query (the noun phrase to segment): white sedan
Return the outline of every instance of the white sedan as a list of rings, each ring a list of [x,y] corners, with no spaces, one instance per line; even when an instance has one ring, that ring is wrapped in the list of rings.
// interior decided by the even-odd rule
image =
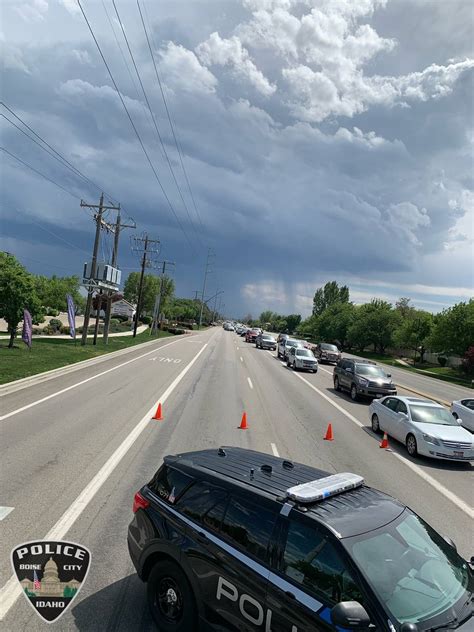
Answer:
[[[474,443],[472,434],[461,426],[457,420],[441,405],[431,400],[413,397],[393,396],[387,396],[373,401],[369,408],[372,426],[372,430],[377,433],[381,431],[405,444],[410,456],[422,455],[435,458],[459,461],[467,461],[474,460]]]
[[[460,420],[462,426],[470,431],[474,434],[474,398],[468,398],[452,402],[451,407],[451,412],[453,416],[456,420]]]

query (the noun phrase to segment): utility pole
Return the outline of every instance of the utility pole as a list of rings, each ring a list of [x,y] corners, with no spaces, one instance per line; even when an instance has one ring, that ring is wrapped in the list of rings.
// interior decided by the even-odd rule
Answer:
[[[118,249],[120,232],[122,228],[136,228],[136,223],[130,224],[121,224],[121,210],[119,204],[118,209],[117,220],[114,231],[114,242],[111,265],[115,268],[117,265]],[[107,297],[106,312],[104,324],[103,340],[104,344],[108,344],[108,338],[110,325],[112,302],[112,296],[113,292],[108,292]]]
[[[201,328],[204,305],[204,301],[205,293],[206,288],[207,276],[209,272],[210,262],[211,257],[215,257],[210,248],[208,248],[208,252],[205,269],[203,285],[201,305],[199,321],[199,329]]]
[[[97,257],[100,240],[100,232],[102,228],[110,226],[103,220],[103,214],[105,210],[117,210],[119,207],[104,205],[104,196],[102,192],[98,205],[89,204],[81,200],[80,206],[94,209],[98,209],[94,216],[94,220],[96,223],[96,230],[93,251],[90,274],[90,279],[95,279],[97,267]],[[81,339],[81,345],[84,346],[87,340],[87,336],[90,317],[90,311],[92,302],[93,286],[88,286],[88,293],[84,318],[83,331]]]
[[[153,333],[153,329],[158,329],[158,324],[160,319],[161,307],[163,297],[164,289],[164,277],[166,270],[167,266],[175,266],[175,263],[170,261],[162,261],[162,268],[160,280],[160,290],[157,297],[157,301],[155,301],[155,307],[154,311],[153,318],[150,330],[150,337]]]
[[[135,252],[142,252],[141,268],[141,272],[139,284],[135,321],[134,324],[133,337],[136,337],[139,317],[141,309],[143,286],[145,267],[156,267],[156,261],[153,261],[152,257],[158,254],[160,242],[158,239],[153,240],[149,238],[147,233],[144,233],[141,238],[135,238]],[[143,243],[143,247],[140,245]]]

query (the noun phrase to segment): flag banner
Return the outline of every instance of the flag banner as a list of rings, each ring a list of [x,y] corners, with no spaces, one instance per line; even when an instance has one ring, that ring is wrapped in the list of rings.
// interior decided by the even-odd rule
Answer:
[[[75,308],[73,300],[71,294],[66,294],[67,304],[68,318],[70,330],[70,336],[74,339],[76,335],[75,326]]]
[[[24,312],[23,322],[22,339],[29,348],[31,348],[32,340],[32,319],[31,315],[29,311],[25,309]]]

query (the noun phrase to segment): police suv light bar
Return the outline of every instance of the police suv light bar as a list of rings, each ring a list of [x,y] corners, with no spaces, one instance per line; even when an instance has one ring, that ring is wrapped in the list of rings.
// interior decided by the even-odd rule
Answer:
[[[335,495],[361,486],[364,482],[363,477],[352,473],[340,473],[298,485],[287,489],[286,496],[290,499],[300,503],[310,503],[322,500]]]

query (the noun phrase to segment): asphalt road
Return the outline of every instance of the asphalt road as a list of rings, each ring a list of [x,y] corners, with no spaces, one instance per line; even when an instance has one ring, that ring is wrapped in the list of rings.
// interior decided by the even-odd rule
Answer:
[[[137,349],[130,353],[18,391],[1,397],[0,437],[1,441],[0,504],[14,509],[1,521],[0,586],[0,630],[51,630],[37,616],[12,584],[9,556],[12,548],[22,542],[48,537],[75,541],[91,549],[92,559],[90,573],[77,599],[55,627],[61,630],[153,630],[146,605],[145,587],[137,578],[127,552],[126,537],[134,492],[150,479],[166,454],[223,445],[237,445],[283,456],[332,471],[352,471],[363,475],[368,483],[398,497],[439,530],[453,539],[464,556],[472,555],[473,493],[473,466],[409,458],[402,446],[392,443],[389,451],[379,449],[379,438],[372,435],[366,402],[356,402],[332,389],[332,367],[321,366],[317,375],[291,372],[271,353],[256,349],[231,332],[219,328]],[[149,420],[158,401],[163,401],[164,421]],[[335,440],[327,443],[323,438],[328,423],[332,422]],[[248,416],[249,430],[237,429],[244,409]],[[419,376],[402,373],[407,387]]]

